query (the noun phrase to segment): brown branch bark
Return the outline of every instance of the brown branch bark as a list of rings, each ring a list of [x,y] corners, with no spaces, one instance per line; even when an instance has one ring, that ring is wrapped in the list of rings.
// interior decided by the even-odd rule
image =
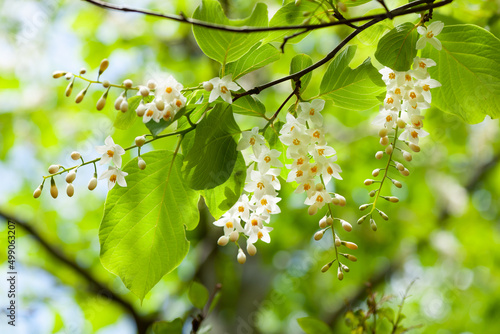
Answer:
[[[100,282],[85,269],[78,265],[75,261],[71,259],[60,250],[51,245],[32,225],[7,213],[0,211],[0,217],[3,217],[7,221],[15,222],[16,225],[19,226],[35,239],[40,245],[44,249],[53,257],[72,269],[89,284],[89,289],[101,297],[114,302],[121,306],[125,311],[131,315],[134,320],[137,327],[137,332],[140,334],[146,333],[148,327],[156,320],[156,316],[154,315],[143,316],[127,301]]]

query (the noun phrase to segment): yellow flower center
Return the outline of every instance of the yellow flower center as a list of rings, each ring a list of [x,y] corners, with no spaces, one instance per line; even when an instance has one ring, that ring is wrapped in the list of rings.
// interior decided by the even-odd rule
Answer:
[[[221,86],[221,88],[220,89],[223,94],[227,93],[228,91],[227,87],[225,86]]]
[[[271,161],[271,157],[270,156],[266,156],[264,159],[265,162],[268,163]]]
[[[426,65],[424,62],[420,62],[419,65],[419,67],[425,69]]]
[[[238,209],[239,212],[244,212],[245,208],[243,206],[239,206]]]
[[[307,190],[311,189],[311,185],[307,183],[303,185],[303,189],[306,191],[309,191]]]
[[[408,74],[405,75],[405,80],[407,81],[411,81],[412,79],[410,75]]]
[[[257,226],[258,225],[258,221],[255,219],[251,220],[252,227],[253,226]]]
[[[180,108],[182,105],[182,101],[180,100],[176,100],[176,106]]]
[[[412,92],[408,95],[410,95],[410,98],[415,99],[416,97],[416,96],[415,92]]]
[[[297,165],[302,165],[304,163],[304,159],[302,158],[298,158],[297,161]]]
[[[264,184],[262,182],[258,182],[257,185],[257,189],[258,187],[261,191],[264,187]]]
[[[412,131],[411,134],[411,135],[413,138],[417,138],[418,137],[418,133],[416,131]]]
[[[299,145],[300,144],[300,140],[296,138],[293,140],[293,144],[295,145]]]
[[[107,150],[107,152],[106,152],[109,157],[112,158],[114,155],[114,151],[112,150]]]
[[[263,199],[259,202],[261,202],[261,206],[262,204],[263,206],[268,204],[268,203],[266,199]]]
[[[146,116],[150,117],[153,116],[154,113],[153,110],[149,109],[148,110],[146,113]]]
[[[396,77],[395,72],[394,74],[393,72],[389,74],[389,79],[394,80]]]
[[[303,171],[299,170],[296,172],[296,177],[300,177],[303,176]]]
[[[167,111],[163,117],[167,122],[171,117],[171,112],[169,111]]]
[[[323,202],[324,199],[323,198],[321,195],[318,195],[316,199],[316,201],[320,203]]]
[[[401,90],[398,88],[396,88],[394,92],[395,94],[400,95],[401,94]]]
[[[114,173],[113,175],[111,175],[109,179],[111,182],[115,183],[117,179],[117,177]]]
[[[260,230],[257,235],[260,240],[263,236],[263,234]]]
[[[166,87],[166,91],[165,89],[166,93],[170,94],[173,90],[171,87]]]
[[[395,100],[391,97],[390,96],[387,100],[387,104],[392,104],[394,101]]]
[[[324,155],[324,151],[326,150],[323,149],[318,149],[318,154],[320,155]]]
[[[392,117],[391,115],[387,115],[386,118],[386,122],[391,122],[393,118]]]
[[[309,113],[312,117],[315,113],[315,109],[313,108],[311,108],[309,112]]]
[[[253,145],[254,145],[256,141],[254,137],[251,137],[249,141],[250,144]]]
[[[430,86],[426,84],[427,85],[423,85],[422,87],[424,91],[429,91],[430,90]]]
[[[316,173],[318,169],[318,168],[316,165],[310,168],[310,169],[312,173]]]
[[[434,36],[434,35],[432,31],[428,31],[430,32],[427,32],[426,37],[429,38],[433,38]]]
[[[233,228],[233,223],[231,222],[227,222],[226,225],[227,228]]]
[[[327,169],[328,174],[331,174],[329,175],[333,174],[333,169],[329,166]]]
[[[319,132],[318,130],[314,132],[313,135],[314,138],[318,138],[319,140],[320,136],[320,130]]]

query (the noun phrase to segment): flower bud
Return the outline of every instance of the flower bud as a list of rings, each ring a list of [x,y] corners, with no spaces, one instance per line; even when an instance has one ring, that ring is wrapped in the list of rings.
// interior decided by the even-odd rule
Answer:
[[[42,190],[42,186],[40,184],[40,186],[36,188],[33,194],[34,199],[35,198],[38,198],[41,194]]]
[[[399,118],[397,122],[398,127],[402,129],[406,127],[406,123],[403,119]]]
[[[108,80],[104,80],[102,83],[102,86],[105,88],[109,88],[111,84]]]
[[[368,215],[363,215],[365,216],[360,217],[357,222],[357,224],[362,224],[365,220],[367,216]]]
[[[381,128],[383,129],[380,129],[378,134],[379,134],[380,137],[386,137],[388,133],[388,130],[385,128]]]
[[[79,152],[75,151],[71,153],[71,157],[74,161],[75,159],[75,161],[80,159],[81,155]]]
[[[373,184],[374,180],[370,179],[366,179],[364,182],[364,185],[368,186],[372,184]]]
[[[321,228],[325,228],[327,225],[326,218],[327,220],[326,216],[322,218],[319,221],[319,227]]]
[[[156,87],[156,82],[154,80],[150,80],[147,82],[147,86],[150,90],[154,90]]]
[[[93,179],[92,177],[88,184],[88,189],[91,191],[95,189],[97,185],[98,181],[97,179],[97,175],[95,173]]]
[[[239,249],[237,257],[237,261],[241,264],[244,264],[246,261],[246,257],[244,253],[241,249]]]
[[[161,99],[157,99],[155,100],[155,104],[157,108],[157,109],[161,111],[164,110],[165,106],[165,104],[163,100]]]
[[[218,240],[218,242],[217,240],[218,245],[223,246],[227,245],[229,241],[229,238],[226,236],[221,236]]]
[[[51,195],[54,199],[57,198],[58,194],[58,190],[54,180],[55,179],[51,178],[51,186],[50,191]]]
[[[146,87],[142,86],[139,91],[142,96],[145,97],[149,96],[150,92],[150,90]]]
[[[398,181],[393,179],[392,182],[397,188],[402,188],[402,184]]]
[[[387,221],[389,219],[388,215],[383,212],[384,211],[378,210],[379,213],[382,218]]]
[[[387,146],[385,150],[386,154],[390,155],[391,153],[392,155],[393,149],[392,143],[391,145]]]
[[[68,97],[71,95],[73,87],[74,81],[71,81],[68,85],[65,91],[65,96]]]
[[[404,168],[405,169],[399,172],[404,176],[408,176],[410,174],[408,169]]]
[[[48,169],[48,171],[50,174],[54,174],[57,173],[60,168],[60,165],[51,165]]]
[[[316,192],[317,191],[323,191],[324,189],[324,187],[322,183],[319,183],[315,185]]]
[[[233,231],[232,233],[231,231],[229,238],[231,242],[236,242],[238,240],[239,236],[239,232],[235,231]]]
[[[344,220],[341,220],[342,227],[343,227],[345,231],[349,232],[352,231],[352,225],[348,222]]]
[[[382,160],[383,154],[385,152],[381,151],[378,151],[377,153],[376,151],[375,158],[380,160],[381,158]]]
[[[390,196],[389,199],[390,202],[395,203],[399,202],[399,199],[398,198],[394,196]]]
[[[247,252],[250,256],[254,256],[257,252],[257,249],[253,244],[249,243],[247,245]]]
[[[120,110],[124,113],[128,111],[128,109],[129,105],[127,100],[125,98],[120,105]]]
[[[142,147],[144,144],[146,140],[146,138],[143,134],[143,136],[137,136],[135,139],[135,145],[139,147]]]
[[[341,264],[342,270],[346,272],[349,272],[350,271],[349,267],[343,264]]]
[[[68,183],[67,185],[66,192],[68,196],[68,197],[72,197],[74,194],[74,187],[72,183]]]
[[[86,73],[86,69],[85,68],[81,68],[79,72],[80,75],[84,75]]]
[[[309,216],[310,215],[315,215],[317,213],[318,209],[318,207],[317,206],[313,204],[314,205],[311,205],[308,209]]]
[[[71,183],[75,180],[76,176],[76,172],[73,170],[71,171],[66,175],[66,179],[65,179],[67,183]]]
[[[100,64],[99,71],[99,75],[100,75],[107,69],[109,65],[109,61],[107,59],[103,59]]]
[[[114,107],[116,110],[120,110],[120,107],[123,100],[123,96],[121,94],[115,101]]]
[[[333,219],[332,217],[328,217],[326,220],[326,224],[329,226],[331,226],[333,223]]]
[[[377,226],[375,221],[372,217],[370,220],[370,224],[371,228],[373,231],[377,231]]]
[[[302,0],[295,0],[295,6],[300,6],[302,2]]]
[[[83,89],[85,90],[80,91],[76,97],[75,99],[75,103],[77,103],[77,104],[81,102],[85,96],[85,95],[87,91],[87,89]]]
[[[369,192],[369,196],[371,197],[374,197],[376,193],[376,190],[372,190]]]
[[[336,247],[340,247],[342,243],[340,239],[335,235],[335,245]]]
[[[103,109],[106,103],[106,97],[103,95],[98,101],[96,105],[96,109],[100,111],[101,110]]]
[[[403,171],[405,169],[404,165],[396,161],[395,162],[396,169],[400,170],[398,171]]]
[[[346,247],[352,250],[356,250],[358,247],[355,243],[351,242],[343,242]]]
[[[203,87],[206,91],[210,92],[212,91],[214,87],[212,83],[207,81],[205,82],[203,82]]]
[[[385,137],[381,137],[379,142],[381,142],[379,143],[383,146],[385,146],[389,144],[389,139],[386,135]]]
[[[345,197],[344,197],[340,195],[337,194],[334,196],[338,197],[339,201],[339,205],[342,207],[344,207],[346,205],[346,201]]]
[[[71,80],[69,79],[73,78],[73,74],[69,72],[68,71],[65,75],[65,79],[67,80]]]
[[[143,159],[142,157],[138,157],[138,167],[140,170],[144,170],[146,167],[146,163]]]
[[[324,234],[324,230],[321,230],[317,232],[314,234],[314,238],[317,242],[318,241],[322,239]]]
[[[380,171],[380,169],[374,169],[372,172],[372,176],[377,177],[379,175]]]
[[[353,255],[348,254],[347,257],[350,261],[355,262],[357,261],[357,257]]]
[[[124,86],[128,89],[132,88],[133,84],[132,80],[128,79],[126,79],[123,83]]]
[[[364,204],[359,207],[359,210],[362,211],[363,211],[371,205],[371,203],[367,204]]]
[[[335,205],[339,205],[340,203],[339,197],[338,199],[335,195],[333,198],[332,196],[332,204]]]
[[[340,267],[339,266],[337,276],[338,280],[343,280],[343,278],[344,276],[342,271]]]
[[[66,75],[66,72],[62,71],[57,71],[53,72],[53,75],[52,75],[54,79],[60,78]]]
[[[402,151],[404,159],[407,161],[411,161],[412,159],[412,155],[408,152],[406,151]]]
[[[333,262],[330,262],[326,264],[321,268],[322,273],[323,272],[324,273],[329,270],[329,269],[331,266]]]
[[[416,152],[420,152],[420,148],[417,144],[409,143],[409,146],[412,151]]]

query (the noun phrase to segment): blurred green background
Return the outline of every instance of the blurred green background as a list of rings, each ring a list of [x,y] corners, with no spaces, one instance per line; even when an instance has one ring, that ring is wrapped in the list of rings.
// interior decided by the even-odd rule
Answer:
[[[341,283],[333,271],[322,274],[319,269],[332,257],[330,236],[317,243],[312,239],[319,217],[309,217],[301,195],[293,194],[293,186],[282,181],[282,213],[274,218],[271,244],[258,244],[258,254],[240,266],[236,261],[236,248],[215,245],[221,231],[210,223],[214,220],[202,204],[200,225],[187,235],[192,244],[189,254],[178,269],[163,278],[142,303],[100,265],[98,231],[107,189],[103,181],[93,193],[85,188],[94,171],[89,167],[79,170],[74,198],[66,197],[62,178],[58,179],[60,196],[55,200],[48,195],[48,183],[40,199],[33,199],[32,194],[53,162],[73,166],[69,154],[76,149],[89,159],[99,157],[94,149],[109,135],[124,148],[147,130],[139,120],[126,132],[112,127],[116,113],[110,101],[101,112],[94,109],[102,91],[93,87],[80,106],[74,103],[74,95],[85,86],[77,81],[72,98],[63,96],[67,81],[51,79],[53,70],[77,71],[85,66],[91,79],[103,58],[109,58],[110,66],[103,78],[119,84],[127,77],[139,84],[168,72],[188,87],[218,75],[218,65],[199,50],[188,25],[129,13],[106,11],[81,1],[0,1],[0,210],[25,221],[54,246],[131,305],[145,318],[151,314],[164,321],[196,313],[186,294],[193,279],[200,282],[212,291],[217,283],[224,285],[217,306],[204,323],[212,326],[212,333],[302,333],[295,319],[312,315],[334,325],[334,333],[349,333],[343,318],[344,306],[359,307],[366,298],[366,282],[372,282],[377,293],[395,295],[388,305],[396,308],[407,285],[417,278],[404,309],[405,325],[423,324],[415,333],[497,333],[500,326],[500,166],[500,137],[498,120],[488,119],[471,127],[456,117],[433,108],[426,111],[425,128],[431,135],[422,140],[422,149],[408,165],[411,175],[402,180],[403,189],[389,189],[402,201],[397,204],[382,203],[379,207],[390,215],[390,221],[379,221],[376,233],[366,224],[355,227],[348,237],[342,230],[341,235],[361,246],[354,254],[359,258]],[[19,302],[18,325],[14,332],[1,314],[0,333],[135,333],[135,321],[123,307],[88,289],[88,281],[43,249],[37,241],[18,227],[17,252]],[[347,198],[348,205],[336,214],[354,224],[359,216],[358,206],[370,200],[363,182],[382,163],[373,157],[379,148],[377,130],[370,125],[374,113],[328,113],[328,105],[324,110],[329,144],[337,150],[344,180],[335,184],[336,190]],[[280,61],[242,78],[239,82],[247,89],[288,74],[290,59],[297,53],[307,53],[317,62],[351,31],[350,27],[338,27],[316,31],[296,45],[288,44]],[[500,5],[499,1],[458,0],[435,11],[435,17],[446,24],[471,23],[484,27],[500,38]],[[192,13],[200,1],[138,1],[124,0],[121,4],[172,13]],[[359,46],[352,67],[359,64],[369,55],[373,59],[377,38],[383,31],[363,34],[352,42]],[[290,84],[285,83],[259,94],[270,116],[290,92]],[[230,18],[245,17],[254,5],[254,1],[224,0],[223,4]],[[374,1],[362,6],[349,8],[346,16],[362,15],[381,6]],[[325,67],[316,71],[304,96],[315,96]],[[241,129],[264,125],[254,118],[236,115]],[[157,141],[143,151],[175,147],[174,139]],[[6,223],[0,222],[0,246],[5,250],[7,238]],[[6,305],[6,283],[1,278],[0,305],[3,313]],[[417,21],[417,14],[397,18],[393,24]],[[281,1],[268,1],[270,16],[281,6]],[[2,273],[7,272],[6,251],[0,252]],[[387,1],[391,9],[406,1]],[[127,152],[125,162],[135,153]]]

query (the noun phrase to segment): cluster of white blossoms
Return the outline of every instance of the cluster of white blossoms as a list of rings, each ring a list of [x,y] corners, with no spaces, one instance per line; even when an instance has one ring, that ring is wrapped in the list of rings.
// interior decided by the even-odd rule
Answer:
[[[264,137],[258,133],[260,128],[256,127],[249,131],[244,131],[237,147],[238,150],[252,149],[250,156],[252,162],[248,170],[244,189],[247,194],[242,194],[234,206],[213,224],[224,228],[224,235],[219,238],[218,245],[225,246],[229,241],[237,243],[239,249],[237,257],[238,262],[243,264],[246,260],[246,256],[237,242],[242,232],[246,238],[247,251],[250,256],[255,255],[257,250],[254,244],[259,240],[269,243],[271,239],[269,233],[274,229],[268,226],[272,215],[280,213],[278,192],[281,187],[278,178],[282,164],[278,159],[280,152],[267,146]]]
[[[305,102],[299,103],[299,111],[297,119],[291,114],[287,114],[285,123],[280,131],[280,141],[287,146],[286,155],[287,159],[293,159],[293,163],[286,166],[290,171],[287,178],[287,182],[297,182],[298,186],[294,193],[306,193],[307,197],[304,204],[309,205],[309,214],[313,215],[327,203],[344,206],[346,202],[344,197],[338,194],[331,195],[325,188],[332,178],[342,179],[340,175],[341,169],[335,162],[337,159],[335,150],[326,144],[325,136],[325,130],[323,127],[323,118],[320,112],[324,109],[325,100],[316,99],[310,102]]]
[[[114,166],[109,166],[107,171],[103,172],[99,178],[99,180],[104,179],[108,179],[108,189],[111,190],[117,182],[122,188],[127,186],[125,178],[128,174],[120,169],[122,164],[122,155],[125,154],[125,150],[119,145],[114,143],[113,139],[109,135],[105,140],[105,145],[95,147],[98,153],[102,154],[100,161],[101,165],[108,163],[112,161],[114,164]]]

